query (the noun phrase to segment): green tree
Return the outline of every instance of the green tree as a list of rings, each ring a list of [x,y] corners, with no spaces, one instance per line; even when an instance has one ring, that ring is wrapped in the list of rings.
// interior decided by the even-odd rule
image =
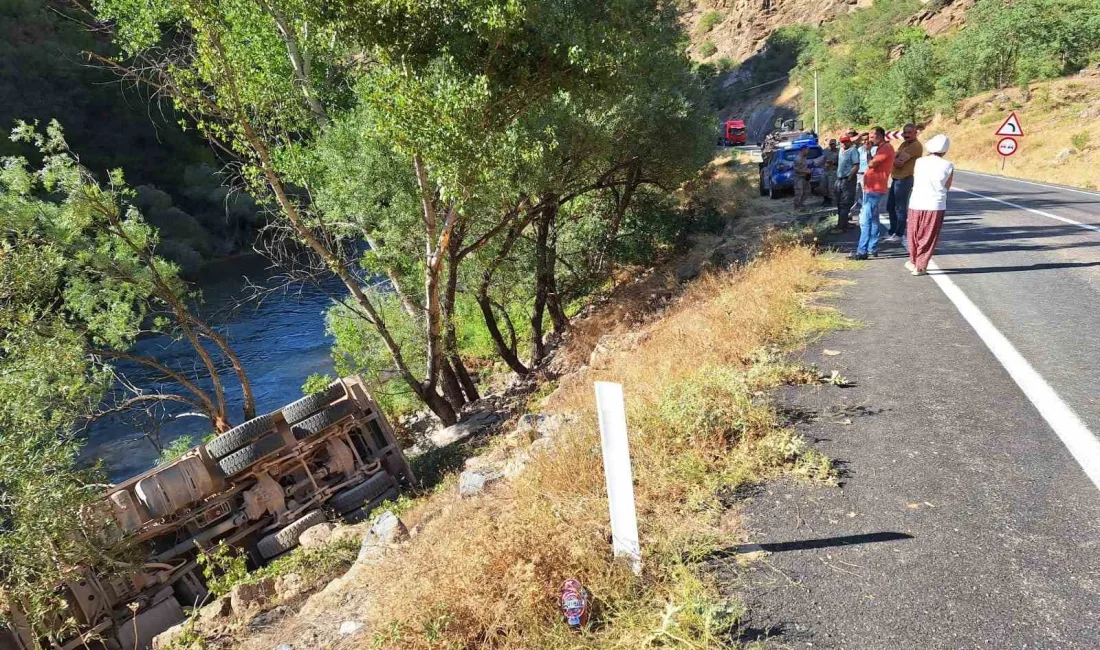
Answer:
[[[231,425],[218,353],[227,362],[245,397],[243,418],[255,417],[254,400],[246,371],[223,335],[198,315],[193,305],[197,297],[179,277],[178,267],[157,255],[159,235],[130,203],[136,194],[126,186],[120,171],[112,172],[104,186],[70,152],[59,125],[53,121],[43,133],[23,122],[12,133],[15,140],[33,143],[44,163],[33,170],[24,158],[4,158],[0,186],[8,209],[0,213],[0,225],[7,245],[26,254],[39,253],[58,267],[56,273],[44,275],[38,295],[24,294],[18,306],[27,315],[26,328],[36,328],[43,317],[54,325],[38,332],[79,339],[92,364],[122,379],[119,384],[131,393],[110,404],[107,413],[174,402],[204,415],[216,431],[226,431]],[[197,353],[212,391],[204,390],[191,372],[128,351],[142,334],[162,334],[186,340]],[[126,381],[111,365],[122,359],[156,371],[164,381],[174,384],[178,391],[145,391]],[[84,415],[94,417],[105,413],[89,409]]]
[[[218,146],[239,156],[254,192],[274,198],[291,233],[315,255],[318,266],[338,275],[352,296],[343,305],[375,330],[399,377],[446,423],[454,422],[456,408],[477,394],[458,353],[455,310],[462,265],[517,221],[558,212],[561,199],[539,161],[561,147],[563,130],[553,120],[562,105],[579,114],[602,94],[623,92],[654,59],[653,52],[679,54],[682,33],[672,8],[650,0],[598,3],[555,0],[517,5],[507,2],[395,5],[384,1],[336,3],[317,16],[306,5],[197,0],[181,3],[100,0],[100,16],[114,21],[123,46],[135,59],[152,65],[116,69],[170,94]],[[400,296],[405,316],[420,323],[424,334],[424,372],[417,372],[373,293],[365,288],[354,240],[373,242],[365,266],[389,275],[390,288]],[[375,200],[339,214],[333,178],[342,175],[368,187]],[[549,174],[590,174],[587,158],[564,158],[569,168],[553,167]],[[541,274],[551,315],[560,322],[563,310],[553,303],[552,273]],[[314,136],[331,125],[320,144],[343,152],[312,154]],[[177,49],[160,42],[166,29],[187,36]],[[290,180],[310,189],[311,203],[290,191]],[[624,185],[627,164],[603,170]],[[294,50],[308,53],[310,75],[294,61]],[[551,249],[541,246],[543,267],[553,269]],[[320,98],[323,120],[309,97]],[[355,92],[345,96],[331,88],[350,88]],[[347,76],[355,83],[332,83]]]

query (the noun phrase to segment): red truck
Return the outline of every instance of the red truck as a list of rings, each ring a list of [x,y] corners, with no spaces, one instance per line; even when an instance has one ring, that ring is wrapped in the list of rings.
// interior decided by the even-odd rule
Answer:
[[[747,130],[744,120],[731,120],[724,121],[722,128],[722,134],[720,140],[720,144],[724,146],[738,146],[747,144]]]

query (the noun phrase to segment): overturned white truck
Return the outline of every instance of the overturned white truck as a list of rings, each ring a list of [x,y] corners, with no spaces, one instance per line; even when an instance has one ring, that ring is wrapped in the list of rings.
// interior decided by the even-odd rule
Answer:
[[[295,548],[303,530],[334,517],[357,520],[416,481],[387,421],[360,379],[354,376],[333,382],[326,390],[249,421],[193,449],[176,460],[109,489],[104,499],[121,538],[139,544],[146,555],[141,570],[129,575],[97,575],[90,571],[59,588],[68,607],[57,619],[75,621],[78,630],[64,644],[47,644],[33,635],[15,607],[11,607],[8,630],[0,629],[0,649],[36,650],[40,648],[124,650],[147,649],[155,636],[185,618],[183,608],[202,603],[208,595],[197,559],[199,552],[223,541],[247,553],[256,566]]]

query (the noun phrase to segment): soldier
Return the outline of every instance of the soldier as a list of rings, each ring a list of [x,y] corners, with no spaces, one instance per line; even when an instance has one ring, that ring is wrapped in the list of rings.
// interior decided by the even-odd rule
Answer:
[[[822,191],[823,199],[822,206],[829,206],[832,200],[836,195],[835,187],[837,180],[837,174],[839,159],[839,154],[836,138],[829,141],[828,147],[824,152],[823,166],[824,174],[822,182]]]
[[[794,165],[794,176],[793,180],[795,193],[794,200],[794,207],[797,209],[804,209],[805,200],[810,191],[810,183],[811,173],[807,156],[808,150],[805,146],[799,149],[798,157]]]

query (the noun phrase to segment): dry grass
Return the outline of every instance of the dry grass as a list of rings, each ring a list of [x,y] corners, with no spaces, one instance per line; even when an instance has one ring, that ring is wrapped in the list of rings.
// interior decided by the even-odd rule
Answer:
[[[548,409],[580,413],[579,423],[563,431],[552,453],[538,454],[521,477],[475,500],[460,501],[451,493],[436,495],[418,534],[404,551],[358,573],[351,583],[333,593],[330,604],[341,612],[327,624],[320,613],[314,624],[330,625],[354,616],[368,622],[368,631],[332,646],[396,649],[491,648],[733,648],[738,607],[722,600],[696,563],[709,552],[736,543],[735,531],[722,529],[723,496],[746,482],[792,471],[817,479],[830,476],[828,462],[780,424],[763,391],[777,384],[804,379],[803,372],[759,351],[794,344],[841,322],[834,313],[809,305],[813,295],[829,283],[824,274],[838,263],[802,246],[784,246],[768,252],[742,270],[705,277],[694,284],[668,316],[653,325],[634,349],[612,356],[602,370],[572,380],[557,392]],[[591,383],[595,378],[622,382],[626,390],[645,569],[640,579],[609,557],[609,528]],[[567,630],[556,607],[557,589],[568,576],[578,578],[594,592],[598,605],[592,628],[580,636]]]
[[[1096,171],[1100,164],[1100,145],[1095,144],[1077,147],[1072,139],[1077,133],[1100,131],[1100,77],[1079,77],[1032,85],[1029,99],[1025,99],[1022,92],[1016,88],[987,93],[965,101],[960,110],[960,121],[939,117],[926,127],[924,136],[942,132],[951,136],[952,146],[949,156],[960,168],[1093,189],[1097,189],[1100,178]],[[1025,135],[1020,139],[1020,151],[1007,159],[1002,172],[1001,158],[996,152],[998,137],[993,135],[1002,122],[1015,109],[1023,124]]]

